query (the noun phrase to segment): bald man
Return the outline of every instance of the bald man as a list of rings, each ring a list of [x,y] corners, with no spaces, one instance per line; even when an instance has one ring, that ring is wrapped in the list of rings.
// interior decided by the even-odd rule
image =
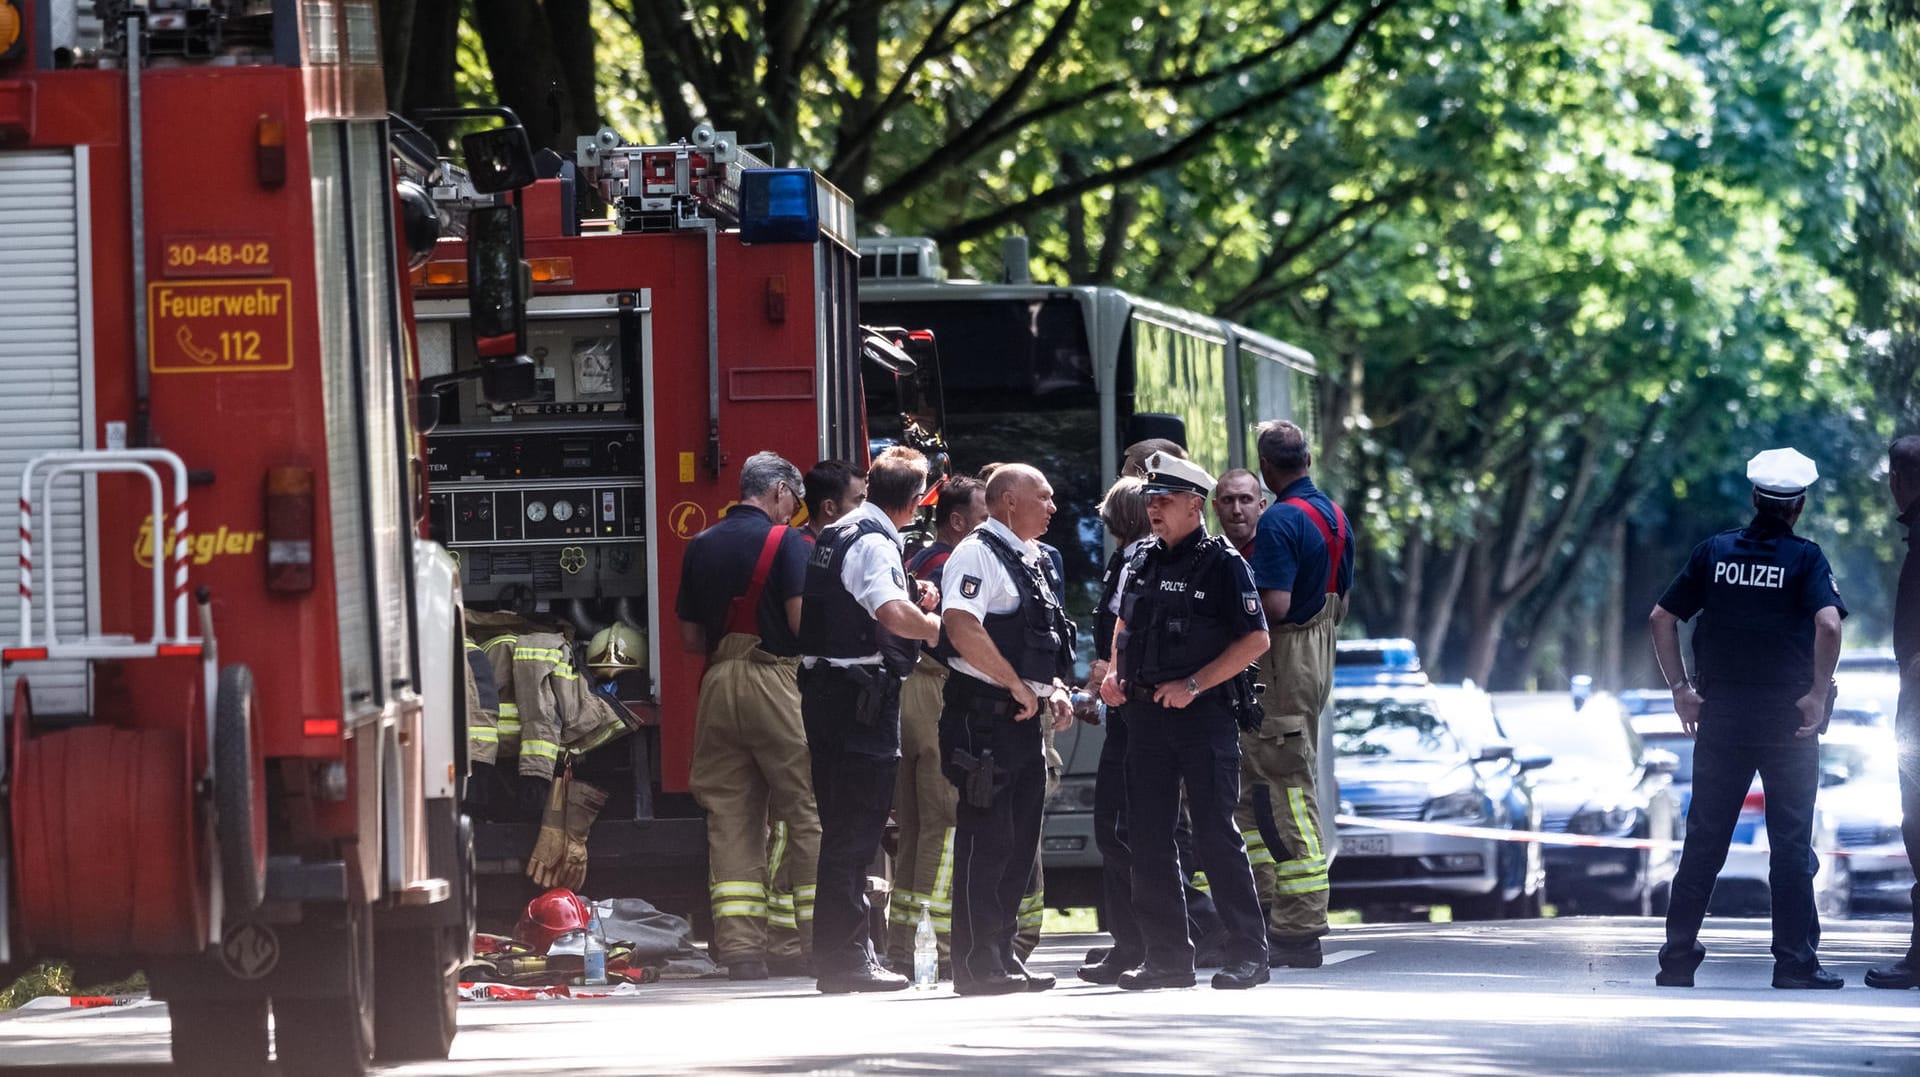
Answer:
[[[942,573],[942,619],[952,671],[945,685],[940,737],[943,771],[959,792],[954,835],[954,905],[951,945],[955,991],[962,995],[994,995],[1050,989],[1053,976],[1029,972],[1014,950],[1019,907],[1033,873],[1039,844],[1046,779],[1041,728],[1046,721],[1061,729],[1073,720],[1066,681],[1072,674],[1074,629],[1049,578],[1037,541],[1055,512],[1051,486],[1038,470],[1024,465],[1008,465],[993,472],[986,489],[989,519],[956,546]]]

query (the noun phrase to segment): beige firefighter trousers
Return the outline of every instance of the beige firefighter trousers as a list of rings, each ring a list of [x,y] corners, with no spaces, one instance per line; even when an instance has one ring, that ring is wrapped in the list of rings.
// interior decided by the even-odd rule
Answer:
[[[1242,790],[1235,818],[1245,838],[1262,902],[1269,907],[1269,934],[1281,937],[1319,937],[1327,932],[1329,881],[1315,785],[1320,716],[1330,696],[1337,630],[1345,614],[1345,599],[1329,594],[1325,605],[1305,624],[1270,627],[1271,645],[1260,661],[1260,680],[1267,686],[1261,698],[1265,719],[1259,732],[1242,734]],[[1268,785],[1280,849],[1270,849],[1256,825],[1252,791],[1259,782]]]
[[[723,637],[701,684],[690,778],[691,791],[707,814],[710,893],[714,924],[713,953],[722,965],[729,956],[765,958],[768,946],[770,826],[785,823],[784,848],[778,851],[792,885],[793,914],[803,953],[809,950],[821,829],[810,779],[810,758],[802,725],[795,675],[797,659],[775,657],[758,648],[756,637],[735,633]]]
[[[896,782],[894,816],[898,831],[894,886],[889,904],[886,956],[898,962],[911,962],[922,901],[928,903],[942,963],[949,961],[953,893],[953,836],[958,790],[942,775],[939,754],[939,722],[948,668],[924,654],[903,685],[901,696],[901,759]]]

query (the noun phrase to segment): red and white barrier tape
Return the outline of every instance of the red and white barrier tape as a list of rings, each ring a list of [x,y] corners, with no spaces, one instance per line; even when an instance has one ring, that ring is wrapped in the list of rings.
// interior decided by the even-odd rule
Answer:
[[[1574,847],[1632,850],[1667,849],[1680,850],[1684,842],[1672,840],[1616,838],[1522,830],[1499,829],[1451,824],[1387,819],[1340,814],[1335,817],[1336,825],[1396,833],[1426,834],[1473,839]],[[1872,849],[1822,849],[1821,854],[1833,856],[1869,856],[1905,860],[1908,854],[1896,844],[1889,847],[1876,847]]]

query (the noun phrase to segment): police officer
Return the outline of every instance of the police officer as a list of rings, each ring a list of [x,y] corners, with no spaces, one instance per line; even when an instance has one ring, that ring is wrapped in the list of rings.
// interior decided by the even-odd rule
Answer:
[[[886,951],[889,965],[899,972],[910,967],[922,902],[926,904],[935,929],[941,964],[947,964],[953,907],[951,838],[957,793],[943,774],[939,742],[939,720],[949,668],[929,650],[924,650],[901,692],[901,763],[896,785],[893,814],[899,831]],[[984,483],[966,476],[954,476],[943,485],[937,504],[935,541],[907,559],[908,575],[937,584],[954,546],[987,518]]]
[[[1820,773],[1817,733],[1824,726],[1846,609],[1829,565],[1818,545],[1793,535],[1805,503],[1805,488],[1819,477],[1813,461],[1790,448],[1761,451],[1747,465],[1756,515],[1746,527],[1721,532],[1701,543],[1650,614],[1650,633],[1684,731],[1698,741],[1684,847],[1674,881],[1656,984],[1689,988],[1706,953],[1697,936],[1742,805],[1756,770],[1765,788],[1772,900],[1774,988],[1841,988],[1843,980],[1820,967],[1816,953],[1820,932],[1811,884],[1818,863],[1811,846],[1811,826]],[[1693,641],[1697,687],[1687,679],[1681,658],[1678,624],[1699,615]]]
[[[879,850],[893,797],[900,750],[900,684],[914,664],[917,642],[937,642],[940,623],[929,611],[938,604],[937,588],[909,583],[902,558],[899,528],[914,519],[927,478],[927,460],[916,450],[896,446],[879,455],[867,473],[867,502],[822,533],[807,564],[800,631],[802,715],[812,756],[812,777],[822,825],[813,952],[819,990],[828,993],[899,990],[909,980],[878,966],[870,936],[866,872]]]
[[[1895,720],[1898,779],[1902,808],[1902,837],[1910,865],[1920,862],[1920,560],[1913,548],[1916,524],[1920,524],[1920,435],[1907,435],[1896,440],[1889,448],[1889,491],[1899,512],[1898,520],[1907,530],[1907,549],[1899,574],[1893,614],[1893,651],[1899,665],[1900,687]],[[1871,968],[1864,977],[1867,986],[1885,989],[1920,988],[1920,881],[1911,890],[1912,928],[1905,956],[1890,964]]]
[[[1133,855],[1133,901],[1145,939],[1145,964],[1120,976],[1119,987],[1132,990],[1192,986],[1195,948],[1189,935],[1175,832],[1184,780],[1201,864],[1228,935],[1228,963],[1212,978],[1215,989],[1245,989],[1268,981],[1266,933],[1247,855],[1233,815],[1239,795],[1240,727],[1230,685],[1268,647],[1266,620],[1248,567],[1226,541],[1207,534],[1202,515],[1214,479],[1197,465],[1160,452],[1146,459],[1149,524],[1157,540],[1132,565],[1115,631],[1114,663],[1100,689],[1110,707],[1128,703],[1127,792],[1126,824]]]
[[[1250,563],[1269,624],[1271,644],[1261,663],[1261,678],[1268,687],[1261,701],[1266,718],[1242,741],[1247,771],[1265,787],[1270,804],[1269,858],[1274,862],[1268,926],[1271,962],[1278,967],[1317,968],[1324,962],[1320,940],[1328,931],[1329,887],[1317,788],[1321,714],[1331,695],[1336,638],[1353,578],[1352,529],[1345,515],[1310,479],[1311,455],[1304,432],[1292,422],[1277,420],[1260,426],[1256,446],[1264,479],[1277,496],[1259,518]]]
[[[1073,632],[1036,542],[1055,512],[1051,486],[1037,469],[1015,463],[996,470],[986,486],[989,519],[957,545],[942,574],[943,624],[952,654],[940,726],[941,753],[947,776],[959,792],[954,835],[955,893],[952,942],[955,992],[964,995],[991,995],[1051,988],[1054,976],[1029,972],[1013,950],[1018,914],[1034,872],[1047,779],[1041,723],[1050,721],[1057,730],[1071,723],[1072,709],[1064,678],[1071,676]]]
[[[813,901],[815,868],[821,833],[810,774],[810,759],[796,682],[802,586],[810,546],[798,530],[774,523],[791,518],[801,501],[801,476],[796,466],[770,451],[752,455],[741,467],[740,500],[718,523],[690,540],[676,603],[682,649],[709,659],[696,710],[696,735],[690,775],[691,790],[708,815],[709,871],[715,959],[736,980],[759,980],[769,976],[769,822],[784,824],[783,869],[794,880],[799,953],[787,956],[785,972],[802,972]]]

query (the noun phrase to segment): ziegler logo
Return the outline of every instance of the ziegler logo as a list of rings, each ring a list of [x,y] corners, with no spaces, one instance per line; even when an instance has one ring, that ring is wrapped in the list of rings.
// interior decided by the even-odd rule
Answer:
[[[212,532],[188,532],[184,536],[192,562],[197,565],[207,565],[215,556],[250,554],[264,537],[264,531],[243,531],[221,526]],[[155,556],[154,528],[151,515],[142,521],[135,543],[134,559],[141,567],[151,567]],[[181,537],[176,533],[168,536],[168,549]]]

